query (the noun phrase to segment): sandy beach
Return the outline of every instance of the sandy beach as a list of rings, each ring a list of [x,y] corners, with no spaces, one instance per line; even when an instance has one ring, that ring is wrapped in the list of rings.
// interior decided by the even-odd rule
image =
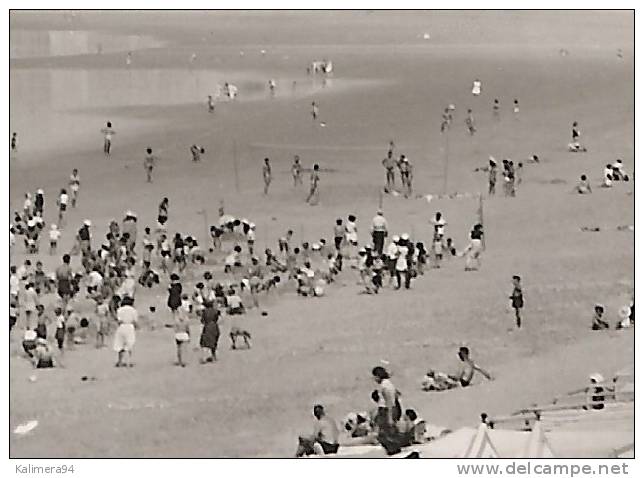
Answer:
[[[222,202],[227,212],[256,222],[258,249],[276,248],[278,237],[293,228],[295,241],[332,239],[334,219],[356,214],[361,242],[366,240],[385,176],[381,163],[390,140],[415,164],[414,189],[419,195],[486,192],[486,175],[472,170],[486,164],[489,155],[525,163],[517,198],[484,197],[486,245],[481,271],[464,273],[462,259],[453,258],[438,270],[430,270],[407,291],[384,290],[378,296],[358,295],[358,272],[350,270],[320,298],[304,299],[289,288],[259,300],[268,317],[253,309],[243,318],[223,318],[222,334],[239,324],[253,333],[253,349],[233,352],[222,338],[219,364],[200,368],[196,352],[186,370],[175,368],[173,332],[162,325],[171,315],[165,305],[167,282],[137,295],[137,307],[157,306],[156,329],[139,331],[133,370],[114,369],[112,348],[97,350],[90,344],[65,354],[65,369],[38,371],[33,383],[31,365],[20,356],[20,336],[14,334],[10,346],[10,427],[35,418],[41,424],[30,436],[10,436],[11,457],[285,457],[294,454],[297,435],[309,429],[311,405],[321,401],[336,418],[369,407],[371,367],[388,360],[406,405],[415,407],[427,421],[451,428],[476,424],[481,411],[500,415],[583,386],[590,372],[608,376],[633,363],[634,331],[592,332],[590,326],[594,303],[603,303],[612,324],[634,287],[634,233],[616,227],[634,224],[634,182],[599,189],[604,165],[620,157],[630,175],[634,168],[633,18],[629,12],[481,12],[458,16],[436,12],[217,13],[131,14],[85,12],[75,15],[21,13],[11,15],[12,40],[24,43],[10,60],[10,124],[19,136],[19,152],[10,159],[10,210],[21,210],[24,191],[46,190],[46,222],[55,221],[55,198],[76,166],[82,178],[79,206],[69,212],[59,251],[70,250],[75,232],[86,217],[94,224],[94,244],[100,244],[111,218],[121,219],[128,208],[138,212],[140,228],[154,226],[159,200],[170,197],[169,232],[186,232],[205,242],[204,209],[212,225]],[[462,249],[477,218],[477,200],[387,197],[382,200],[390,231],[405,232],[431,243],[431,217],[440,209],[448,220],[448,235]],[[467,389],[431,394],[419,390],[426,370],[453,368],[460,343],[471,346],[476,361],[492,371],[497,379]],[[289,168],[296,153],[307,169],[317,162],[322,168],[319,206],[305,205],[306,187],[293,188]],[[524,329],[516,332],[507,299],[513,274],[521,274],[526,301]],[[239,85],[239,100],[217,102],[215,114],[207,113],[206,96],[226,81]],[[336,69],[327,83],[306,75],[307,63],[322,58],[332,59]],[[86,31],[73,47],[54,52],[50,32]],[[572,121],[579,121],[588,153],[567,153]],[[207,265],[187,273],[184,286],[189,291],[205,270],[221,271],[223,258],[212,256]],[[142,159],[148,146],[160,157],[152,184],[146,184]],[[100,130],[110,120],[116,131],[112,157],[104,158]],[[440,135],[441,112],[448,103],[456,104],[455,122],[448,135]],[[262,158],[272,159],[274,180],[268,197],[262,196]],[[595,192],[584,196],[571,193],[580,175],[587,173]],[[473,108],[479,132],[471,138],[464,125],[466,109]],[[207,150],[199,164],[192,164],[189,149],[195,142]],[[27,256],[19,243],[11,255],[11,264],[21,264]],[[470,85],[476,77],[483,82],[483,95],[473,98]],[[53,270],[61,258],[42,254],[45,270]],[[501,99],[501,121],[493,120],[492,99]],[[310,102],[320,104],[320,123],[311,121]],[[271,99],[266,84],[276,78],[276,97]],[[516,97],[522,107],[517,119],[510,105]],[[600,232],[581,232],[580,227],[600,227]],[[126,66],[126,51],[132,51],[132,65]],[[527,163],[533,153],[542,163]]]

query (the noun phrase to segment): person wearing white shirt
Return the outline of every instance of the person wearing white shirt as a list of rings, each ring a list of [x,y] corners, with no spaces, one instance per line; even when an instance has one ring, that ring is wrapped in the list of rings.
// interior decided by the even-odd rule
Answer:
[[[395,267],[397,284],[395,288],[400,290],[403,274],[405,277],[405,288],[410,289],[410,282],[411,278],[409,269],[407,256],[409,251],[408,245],[409,237],[407,234],[403,234],[398,244]]]
[[[384,242],[387,235],[388,226],[382,210],[378,210],[377,215],[373,218],[372,223],[372,234],[373,246],[374,250],[379,254],[377,255],[382,255],[383,250],[384,246]]]
[[[61,191],[57,202],[59,210],[58,218],[58,222],[62,225],[65,212],[67,208],[68,200],[69,202],[69,197],[65,189],[61,189]]]

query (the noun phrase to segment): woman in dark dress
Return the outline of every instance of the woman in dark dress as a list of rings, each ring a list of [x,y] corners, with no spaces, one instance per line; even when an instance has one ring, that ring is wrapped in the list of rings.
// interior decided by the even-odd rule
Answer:
[[[167,306],[171,309],[173,316],[176,315],[177,309],[181,306],[182,286],[179,280],[179,276],[175,274],[171,274],[171,283],[168,290],[168,294]]]
[[[204,355],[200,363],[204,363],[216,361],[216,351],[220,333],[218,322],[220,315],[219,310],[215,308],[212,302],[208,301],[204,303],[205,308],[202,312],[201,321],[203,325],[202,333],[200,339],[200,345],[202,348]]]

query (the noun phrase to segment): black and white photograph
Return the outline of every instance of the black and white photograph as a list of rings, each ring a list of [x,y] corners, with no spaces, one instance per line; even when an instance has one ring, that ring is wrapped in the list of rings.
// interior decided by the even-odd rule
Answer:
[[[478,458],[531,460],[532,469],[565,458],[594,458],[585,474],[628,475],[635,448],[635,9],[561,10],[398,10],[395,3],[375,9],[274,9],[243,10],[216,2],[209,9],[131,10],[93,3],[85,9],[20,9],[8,9],[7,162],[8,278],[8,456],[27,466],[87,459],[282,458],[312,469],[310,458],[453,460],[445,476],[512,473],[477,472]]]

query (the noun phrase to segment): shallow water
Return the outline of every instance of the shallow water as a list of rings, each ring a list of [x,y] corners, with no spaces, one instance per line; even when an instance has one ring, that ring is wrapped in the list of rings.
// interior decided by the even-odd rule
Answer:
[[[12,29],[10,33],[10,59],[75,55],[112,53],[122,51],[132,51],[163,46],[164,42],[148,36],[138,35],[119,35],[95,31],[32,30]]]

